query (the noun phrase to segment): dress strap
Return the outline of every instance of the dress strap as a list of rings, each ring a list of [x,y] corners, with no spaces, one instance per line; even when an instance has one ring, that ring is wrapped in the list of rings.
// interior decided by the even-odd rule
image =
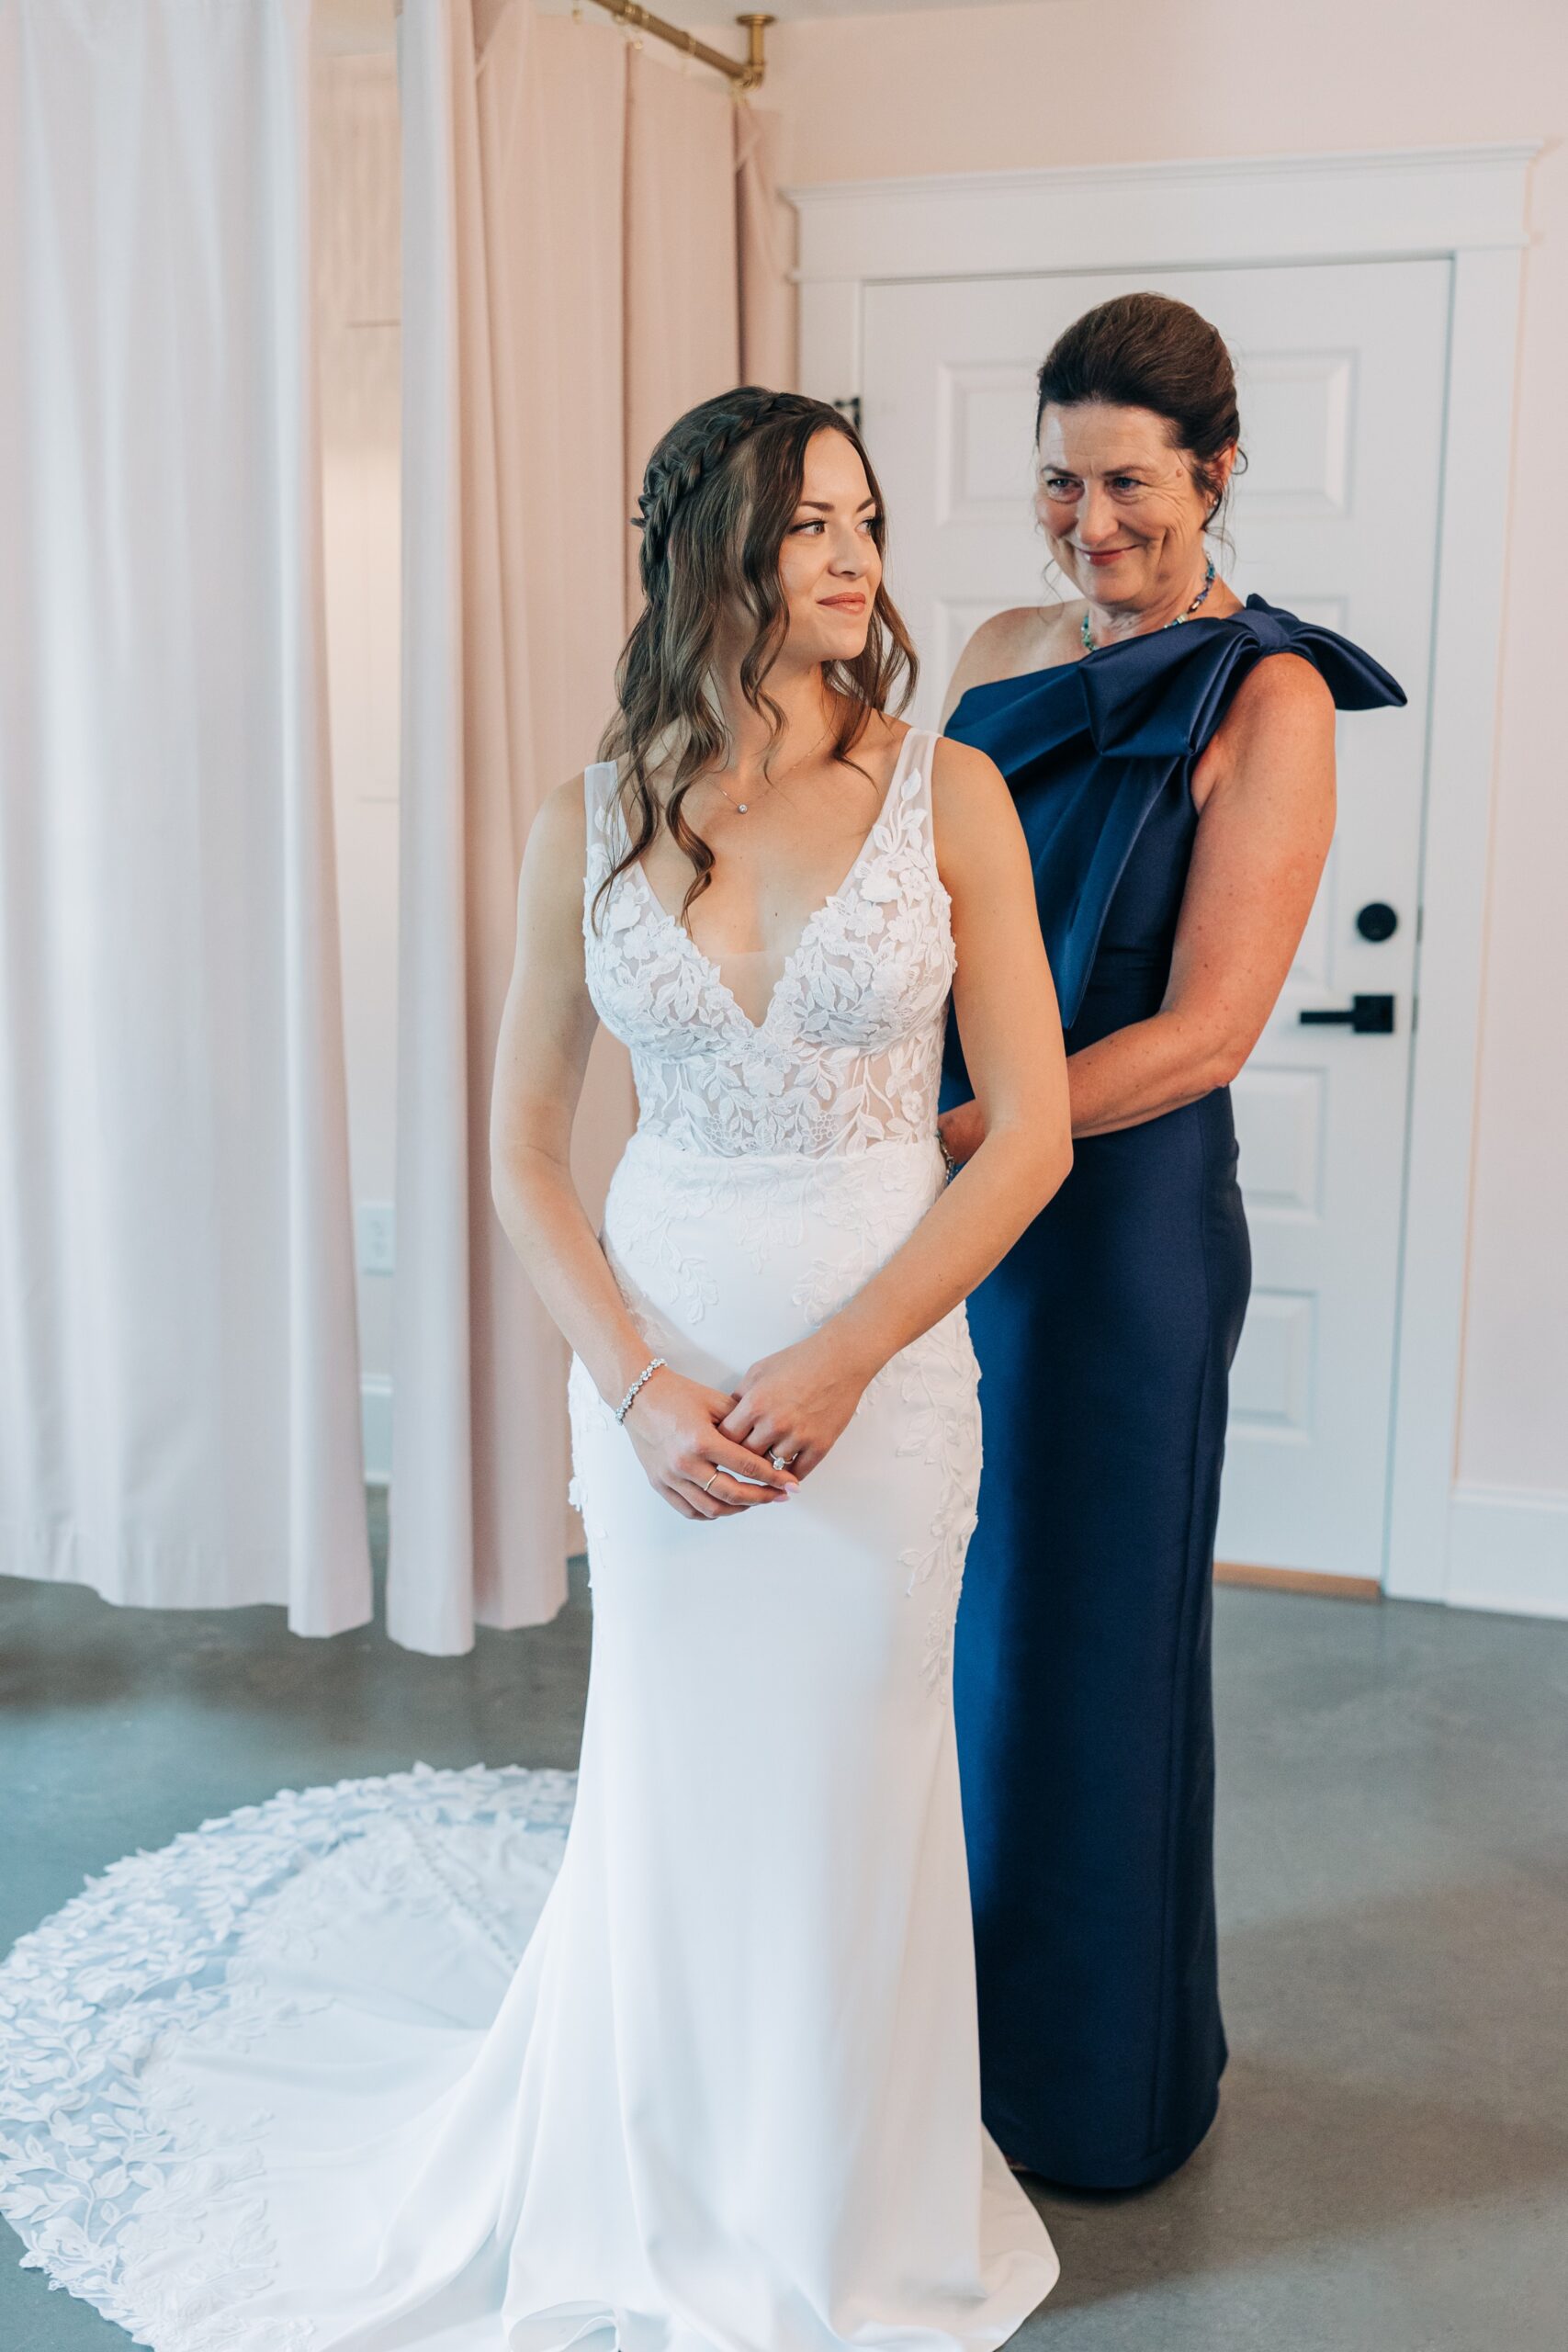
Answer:
[[[619,779],[618,766],[614,761],[588,763],[584,771],[584,794],[586,812],[589,867],[600,879],[619,851],[612,849],[612,842],[624,842],[624,830],[616,824],[616,794]]]
[[[608,875],[615,859],[611,845],[614,831],[618,769],[614,762],[589,763],[584,768],[584,796],[586,819],[585,911]]]
[[[618,769],[615,762],[594,762],[587,764],[584,770],[584,794],[587,817],[591,827],[602,829],[618,783]]]
[[[919,777],[918,804],[929,811],[931,804],[931,770],[938,731],[933,729],[912,729],[906,744],[907,761],[904,775],[906,786],[911,775]]]

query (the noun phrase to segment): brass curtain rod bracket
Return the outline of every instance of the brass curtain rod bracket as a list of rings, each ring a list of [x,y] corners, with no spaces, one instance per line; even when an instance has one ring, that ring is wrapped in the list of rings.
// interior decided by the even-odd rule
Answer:
[[[723,74],[743,94],[761,87],[765,74],[764,31],[776,19],[770,14],[750,13],[738,16],[735,22],[748,34],[748,56],[742,63],[697,40],[693,34],[658,17],[634,0],[594,0],[620,26],[658,38]]]

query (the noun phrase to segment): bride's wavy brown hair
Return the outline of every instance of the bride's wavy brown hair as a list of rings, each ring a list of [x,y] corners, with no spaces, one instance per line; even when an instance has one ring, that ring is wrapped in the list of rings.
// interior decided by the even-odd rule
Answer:
[[[681,920],[710,881],[715,854],[683,815],[683,798],[699,776],[728,761],[732,747],[712,681],[713,649],[726,616],[743,612],[755,627],[739,674],[746,701],[771,722],[764,768],[784,730],[784,713],[764,684],[788,635],[787,607],[780,582],[780,550],[803,490],[806,448],[817,433],[841,433],[859,455],[875,506],[871,533],[880,553],[885,550],[885,518],[879,488],[859,435],[836,409],[802,395],[747,386],[716,396],[686,413],[663,436],[649,459],[635,522],[642,531],[639,571],[647,602],[623,650],[615,678],[616,707],[599,746],[599,757],[621,765],[616,797],[629,844],[594,896],[593,921],[616,877],[639,859],[665,824],[694,871],[681,909]],[[824,679],[840,711],[831,755],[847,763],[873,715],[884,713],[902,681],[896,710],[903,710],[917,681],[917,659],[906,628],[879,581],[864,649],[853,662],[823,663]],[[673,760],[673,774],[661,807],[649,777]]]

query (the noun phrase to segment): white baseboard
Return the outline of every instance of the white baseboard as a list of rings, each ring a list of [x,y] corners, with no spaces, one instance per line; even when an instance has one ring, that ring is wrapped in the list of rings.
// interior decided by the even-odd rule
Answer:
[[[1456,1487],[1450,1505],[1447,1600],[1453,1606],[1545,1618],[1568,1619],[1568,1494],[1473,1485]]]
[[[386,1487],[389,1482],[391,1461],[392,1382],[389,1374],[367,1374],[361,1378],[362,1437],[366,1482],[370,1486]]]

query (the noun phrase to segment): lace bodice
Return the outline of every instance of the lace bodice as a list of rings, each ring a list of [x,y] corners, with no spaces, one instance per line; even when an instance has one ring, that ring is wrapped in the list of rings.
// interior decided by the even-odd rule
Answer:
[[[583,903],[588,989],[603,1022],[631,1051],[642,1131],[695,1153],[824,1156],[856,1152],[875,1142],[928,1140],[934,1135],[944,1012],[955,962],[947,895],[937,870],[931,834],[930,773],[934,736],[912,730],[906,737],[880,813],[843,882],[810,916],[758,1023],[747,1016],[712,961],[655,896],[639,864],[621,874],[593,921],[593,899],[625,842],[612,763],[586,769],[588,841]]]

